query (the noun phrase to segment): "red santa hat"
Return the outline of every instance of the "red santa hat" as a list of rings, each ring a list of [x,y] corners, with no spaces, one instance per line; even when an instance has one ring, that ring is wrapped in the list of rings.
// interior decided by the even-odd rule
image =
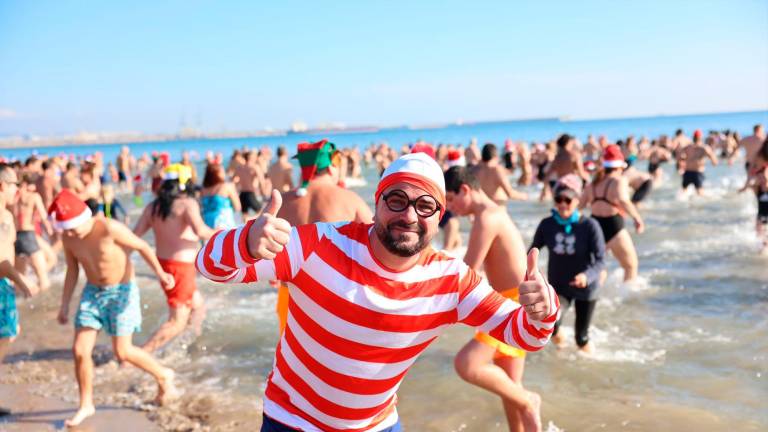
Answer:
[[[433,146],[425,142],[419,142],[414,144],[411,149],[411,153],[423,153],[429,156],[435,160],[436,156],[435,150]]]
[[[464,154],[459,150],[450,150],[447,155],[446,166],[449,168],[456,166],[466,166],[466,160]]]
[[[606,168],[626,168],[627,166],[623,153],[620,147],[615,144],[611,144],[605,148],[603,155],[603,166]]]
[[[59,230],[73,229],[83,224],[91,218],[92,213],[89,207],[69,189],[63,189],[55,198],[48,210],[49,216],[55,228]]]
[[[445,188],[444,175],[440,167],[434,159],[424,153],[411,153],[402,156],[391,163],[383,173],[375,194],[375,202],[377,203],[384,190],[396,183],[403,182],[411,184],[424,190],[438,201],[441,207],[441,214],[445,208]]]

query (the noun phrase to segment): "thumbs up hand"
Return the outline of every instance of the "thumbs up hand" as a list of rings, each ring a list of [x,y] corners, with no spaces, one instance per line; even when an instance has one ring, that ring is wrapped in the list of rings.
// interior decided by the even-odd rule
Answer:
[[[284,219],[276,217],[277,214],[282,204],[282,198],[280,193],[277,189],[273,189],[270,201],[261,216],[252,223],[247,234],[247,240],[248,250],[253,258],[270,260],[275,258],[277,254],[281,252],[289,240],[291,228],[290,224]]]
[[[520,284],[519,293],[519,302],[531,320],[540,321],[550,316],[553,313],[551,297],[552,293],[548,284],[538,269],[538,260],[539,250],[534,247],[529,253],[527,259],[527,265],[525,281]]]

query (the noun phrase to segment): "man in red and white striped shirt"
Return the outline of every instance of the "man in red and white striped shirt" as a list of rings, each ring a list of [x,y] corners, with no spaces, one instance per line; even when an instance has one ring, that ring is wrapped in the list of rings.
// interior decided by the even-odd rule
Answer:
[[[197,271],[210,280],[223,283],[247,283],[278,278],[290,287],[288,323],[279,343],[265,392],[263,431],[400,431],[395,392],[417,356],[449,326],[459,322],[475,327],[510,345],[529,351],[539,351],[549,340],[559,309],[556,295],[536,268],[538,250],[530,254],[526,280],[520,286],[520,304],[502,297],[462,261],[435,251],[429,246],[445,208],[445,190],[442,170],[433,159],[421,152],[400,157],[385,170],[376,192],[374,223],[320,223],[291,227],[286,220],[274,217],[281,205],[281,196],[276,190],[264,215],[236,229],[218,232],[205,245],[197,256]]]

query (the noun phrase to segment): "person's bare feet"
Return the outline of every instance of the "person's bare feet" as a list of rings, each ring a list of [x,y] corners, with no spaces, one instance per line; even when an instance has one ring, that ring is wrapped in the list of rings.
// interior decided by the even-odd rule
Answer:
[[[559,333],[551,337],[551,339],[552,343],[559,349],[563,348],[564,340],[563,335]]]
[[[175,372],[167,367],[158,381],[158,393],[155,399],[155,403],[160,406],[162,406],[179,397],[179,393],[174,382]]]
[[[79,425],[86,419],[91,416],[95,414],[95,409],[93,405],[87,405],[85,406],[81,406],[72,418],[66,420],[64,424],[68,427],[74,427]]]
[[[587,344],[579,348],[580,352],[584,354],[589,355],[593,353],[594,349],[592,344],[588,342]]]
[[[541,398],[539,394],[530,391],[526,391],[530,403],[528,404],[527,409],[523,410],[522,417],[523,427],[526,432],[541,432],[542,428],[540,411],[541,405]]]

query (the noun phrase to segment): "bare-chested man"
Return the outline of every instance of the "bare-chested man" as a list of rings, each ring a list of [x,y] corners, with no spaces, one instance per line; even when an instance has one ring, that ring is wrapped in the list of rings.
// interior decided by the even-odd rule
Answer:
[[[85,187],[83,183],[80,178],[80,173],[78,167],[75,163],[71,161],[67,163],[65,172],[61,179],[61,187],[64,189],[68,189],[74,193],[78,195],[83,191]]]
[[[528,200],[527,193],[519,192],[512,188],[505,169],[500,163],[497,147],[492,143],[488,143],[483,146],[481,153],[481,162],[473,167],[472,166],[473,173],[486,195],[500,205],[505,205],[508,200]],[[467,163],[469,167],[469,161]]]
[[[145,344],[142,348],[148,352],[152,352],[170,341],[178,335],[190,324],[196,326],[195,330],[199,333],[204,315],[204,304],[203,299],[196,286],[196,272],[194,263],[200,240],[207,241],[216,232],[204,223],[198,202],[190,195],[191,185],[191,173],[187,167],[179,164],[174,164],[166,168],[165,179],[161,186],[156,199],[145,208],[133,232],[140,238],[151,228],[155,236],[156,254],[163,270],[174,277],[175,286],[165,292],[169,309],[169,318]]]
[[[704,178],[704,173],[707,157],[713,165],[718,165],[718,160],[713,150],[702,142],[702,134],[700,130],[696,130],[693,135],[693,144],[686,146],[680,154],[680,169],[683,170],[682,185],[683,192],[691,185],[694,185],[697,194],[701,196]]]
[[[293,177],[293,167],[288,158],[287,150],[283,145],[277,148],[277,155],[278,159],[271,165],[268,171],[268,177],[272,183],[272,188],[276,189],[282,193],[287,192],[294,188]]]
[[[480,150],[477,145],[477,138],[472,138],[469,145],[467,147],[464,154],[466,161],[467,166],[475,166],[480,162],[481,158]]]
[[[255,150],[245,154],[244,163],[235,165],[234,172],[235,183],[238,189],[242,215],[244,220],[248,219],[251,209],[257,216],[262,208],[262,203],[259,197],[263,197],[268,195],[267,185],[265,176],[258,159],[258,154]]]
[[[668,149],[669,141],[666,135],[660,136],[658,141],[653,140],[646,156],[648,160],[648,172],[657,183],[661,181],[663,173],[660,169],[661,164],[666,162],[672,159],[672,154]]]
[[[372,222],[373,217],[370,208],[355,192],[338,186],[340,155],[333,143],[324,140],[314,143],[299,143],[298,154],[293,158],[297,158],[301,167],[302,181],[300,188],[282,195],[282,205],[276,216],[286,220],[293,226],[319,222],[353,221],[367,223]],[[287,285],[278,288],[277,310],[281,333],[285,326],[289,298]]]
[[[745,168],[748,176],[752,176],[754,173],[755,160],[763,143],[766,138],[764,128],[762,124],[756,124],[753,128],[753,134],[742,139],[739,143],[739,147],[743,147],[745,150]]]
[[[36,184],[36,189],[43,201],[44,209],[49,207],[60,188],[60,183],[57,171],[58,168],[54,162],[55,161],[49,159],[41,163],[42,173],[38,178]]]
[[[16,239],[13,214],[7,210],[7,205],[15,199],[18,187],[18,181],[15,171],[4,164],[0,164],[0,362],[1,364],[11,344],[19,334],[20,328],[18,321],[18,313],[16,305],[16,288],[27,298],[36,293],[37,289],[26,280],[14,267],[15,252],[13,246]],[[0,407],[0,415],[8,415],[9,411]]]
[[[517,302],[519,284],[525,279],[526,263],[526,253],[521,235],[503,207],[497,204],[484,193],[471,170],[464,167],[452,167],[445,174],[447,209],[459,216],[473,216],[474,220],[464,261],[475,271],[483,270],[492,288]],[[484,333],[477,333],[474,339],[467,343],[456,356],[455,365],[458,374],[465,380],[501,396],[510,431],[540,431],[540,397],[536,394],[523,389],[522,384],[525,356],[523,351],[502,343]]]
[[[132,157],[128,146],[123,146],[116,159],[116,166],[118,173],[118,183],[126,190],[130,190],[132,183],[132,172],[131,168]]]
[[[174,281],[172,276],[164,272],[149,244],[139,238],[126,226],[112,219],[107,219],[99,215],[92,217],[90,209],[78,197],[68,190],[63,190],[56,198],[50,210],[55,227],[61,231],[67,267],[58,319],[62,325],[69,321],[69,308],[81,266],[85,271],[87,282],[82,294],[74,322],[76,330],[73,348],[76,378],[78,382],[80,397],[79,410],[64,423],[68,426],[75,426],[96,412],[93,402],[93,365],[92,354],[98,333],[102,329],[112,338],[113,350],[118,361],[127,362],[151,374],[159,384],[156,402],[162,404],[174,395],[173,371],[160,365],[149,353],[133,345],[131,335],[141,329],[141,307],[138,287],[134,280],[134,268],[129,253],[137,250],[157,276],[164,289],[172,289]]]
[[[36,232],[36,222],[40,223],[51,238],[53,231],[47,219],[47,212],[41,197],[36,191],[35,187],[25,175],[20,183],[18,195],[13,207],[17,230],[15,243],[16,261],[16,268],[20,273],[24,274],[28,265],[31,265],[38,279],[38,287],[45,292],[50,286],[48,274],[55,264],[56,258],[50,247]]]

